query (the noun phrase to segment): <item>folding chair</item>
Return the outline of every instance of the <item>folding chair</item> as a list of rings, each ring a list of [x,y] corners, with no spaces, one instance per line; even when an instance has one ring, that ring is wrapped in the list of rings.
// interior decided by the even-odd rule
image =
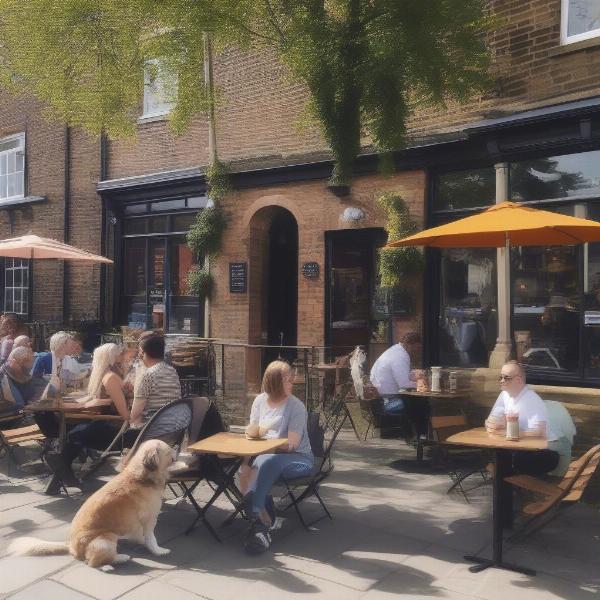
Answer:
[[[192,407],[189,399],[177,400],[163,406],[156,412],[141,430],[133,446],[130,451],[129,456],[133,456],[141,444],[152,439],[160,439],[172,447],[179,451],[185,435],[189,428],[192,420]]]
[[[37,425],[30,425],[28,426],[4,429],[0,430],[0,452],[5,451],[7,456],[7,474],[10,478],[12,471],[10,466],[14,464],[18,468],[19,462],[15,453],[14,448],[21,444],[33,441],[38,442],[43,442],[46,438]],[[0,427],[13,423],[21,419],[26,413],[20,412],[0,416]]]
[[[167,483],[172,492],[177,496],[175,491],[172,486],[177,485],[183,493],[183,497],[188,499],[196,511],[198,515],[190,527],[186,530],[186,534],[190,533],[193,529],[198,521],[201,521],[216,540],[220,542],[221,540],[212,526],[205,518],[206,507],[202,508],[192,494],[202,481],[206,479],[207,473],[206,465],[202,463],[202,457],[198,456],[196,465],[191,466],[187,469],[172,475]],[[207,436],[206,433],[203,437],[203,425],[211,407],[211,402],[207,397],[193,396],[188,398],[191,405],[192,415],[188,432],[188,438],[192,443]]]
[[[452,482],[447,491],[448,494],[457,489],[461,492],[466,501],[470,502],[466,493],[481,486],[479,484],[466,490],[463,486],[464,481],[473,475],[479,474],[482,478],[482,485],[488,484],[488,477],[485,465],[487,461],[483,458],[482,451],[464,447],[450,447],[441,443],[452,435],[469,428],[464,414],[447,416],[430,416],[430,422],[431,432],[439,460],[447,470],[448,475]]]
[[[334,444],[348,416],[342,399],[335,403],[327,415],[314,412],[310,412],[308,416],[308,433],[313,453],[315,457],[315,464],[313,470],[309,475],[296,478],[287,478],[281,477],[278,482],[284,485],[287,490],[283,498],[289,498],[290,502],[283,510],[285,511],[293,507],[305,529],[310,530],[310,527],[326,517],[333,519],[331,515],[319,493],[319,488],[322,482],[332,473],[334,466],[332,452]],[[312,521],[307,523],[300,509],[301,502],[312,496],[316,497],[324,512],[322,516]]]

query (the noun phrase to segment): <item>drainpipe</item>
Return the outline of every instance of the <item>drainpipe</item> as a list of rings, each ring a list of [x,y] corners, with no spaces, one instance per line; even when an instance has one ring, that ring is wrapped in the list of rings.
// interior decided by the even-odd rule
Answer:
[[[215,119],[213,73],[212,50],[212,46],[209,34],[205,32],[203,35],[204,49],[204,79],[207,90],[209,100],[208,115],[208,144],[209,164],[214,164],[218,159]],[[204,317],[204,337],[210,337],[210,300],[207,295],[205,298]],[[204,270],[210,274],[210,260],[208,255],[204,259]],[[210,196],[206,207],[213,206]]]
[[[498,295],[497,316],[498,335],[495,347],[490,356],[489,367],[500,369],[505,362],[510,359],[512,353],[510,302],[510,250],[508,242],[505,248],[497,248],[497,291]],[[496,205],[508,199],[509,169],[508,163],[499,163],[495,165],[496,171]]]
[[[63,239],[64,243],[69,243],[70,235],[70,169],[71,147],[71,130],[69,126],[65,126],[64,143],[64,203],[63,226]],[[63,324],[66,324],[69,314],[69,273],[68,260],[63,261],[63,305],[62,318]]]
[[[100,325],[103,329],[106,319],[106,315],[107,265],[101,262],[100,267],[100,281],[99,314]],[[103,132],[100,138],[100,181],[106,180],[108,172],[108,142],[106,134]],[[101,240],[100,255],[106,256],[107,238],[107,216],[106,212],[105,199],[101,195]]]

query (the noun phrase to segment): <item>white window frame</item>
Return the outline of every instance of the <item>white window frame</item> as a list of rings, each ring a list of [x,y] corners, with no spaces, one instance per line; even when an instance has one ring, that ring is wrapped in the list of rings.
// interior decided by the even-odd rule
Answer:
[[[0,205],[6,201],[18,198],[23,198],[25,194],[25,133],[20,133],[0,139]],[[21,193],[8,195],[8,170],[7,165],[14,154],[15,170],[11,171],[10,175],[21,175]],[[3,150],[3,145],[17,142],[17,146],[13,148]],[[21,158],[21,169],[16,170],[16,162],[20,154]],[[5,170],[6,184],[2,179],[2,171]],[[6,166],[2,169],[2,161]]]
[[[172,110],[176,101],[159,97],[165,94],[165,84],[162,80],[161,74],[164,75],[165,63],[159,59],[146,60],[146,65],[153,65],[157,70],[156,78],[152,81],[149,69],[145,67],[144,74],[144,84],[143,113],[141,119],[149,119],[157,117],[163,117],[169,114]],[[174,89],[171,90],[173,97],[176,97],[178,81],[174,75]],[[158,107],[151,105],[158,104]]]
[[[568,13],[570,6],[570,0],[561,0],[561,45],[566,45],[594,38],[600,37],[600,27],[589,31],[574,35],[568,36]]]
[[[27,259],[11,258],[5,258],[4,267],[4,312],[12,312],[27,317],[29,313],[29,297],[30,275],[30,264]],[[21,285],[14,285],[14,276],[16,271],[21,271]],[[20,290],[20,300],[15,300],[15,291]]]

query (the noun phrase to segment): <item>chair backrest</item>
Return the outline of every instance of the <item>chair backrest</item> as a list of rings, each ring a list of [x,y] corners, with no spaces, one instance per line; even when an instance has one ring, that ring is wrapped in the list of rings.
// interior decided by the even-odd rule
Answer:
[[[360,401],[364,399],[364,374],[363,369],[366,362],[366,353],[358,346],[356,346],[349,359],[350,365],[350,372],[354,388],[355,398]]]
[[[592,476],[600,463],[600,445],[596,445],[578,459],[571,462],[570,466],[559,485],[563,492],[561,496],[561,501],[576,501],[581,498]]]
[[[133,456],[141,444],[146,441],[152,439],[160,439],[173,447],[180,447],[186,432],[189,428],[192,420],[192,407],[189,399],[185,399],[172,402],[160,408],[151,418],[142,429],[135,443],[130,452],[129,456]]]
[[[433,416],[430,418],[431,428],[434,440],[441,442],[445,441],[449,436],[466,429],[468,425],[464,415],[453,415],[451,416]]]
[[[187,398],[190,402],[192,410],[192,417],[189,428],[188,434],[190,442],[194,442],[198,440],[201,429],[210,405],[210,400],[204,396],[190,396]]]
[[[347,418],[347,414],[343,402],[343,397],[333,404],[329,411],[321,413],[314,413],[318,417],[316,422],[322,431],[322,443],[321,441],[322,453],[313,449],[315,456],[315,462],[319,467],[319,472],[330,470],[333,468],[333,462],[332,451],[336,440]],[[315,429],[318,427],[314,425]]]
[[[228,431],[228,427],[225,424],[214,401],[212,401],[205,397],[197,397],[203,398],[204,402],[199,402],[197,409],[192,404],[193,412],[193,422],[189,432],[189,442],[193,443],[211,436],[217,433]],[[191,401],[194,402],[194,397]]]

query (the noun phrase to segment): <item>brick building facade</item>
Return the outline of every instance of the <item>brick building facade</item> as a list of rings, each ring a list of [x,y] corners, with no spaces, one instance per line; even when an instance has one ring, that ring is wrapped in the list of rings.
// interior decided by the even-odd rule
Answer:
[[[410,147],[396,154],[397,172],[387,178],[376,173],[376,161],[365,148],[350,195],[338,199],[326,185],[331,166],[325,143],[314,125],[302,124],[307,91],[287,78],[285,71],[268,52],[248,54],[232,50],[215,57],[214,75],[220,98],[217,113],[217,142],[220,159],[232,164],[235,191],[224,201],[229,220],[221,254],[213,266],[215,285],[211,305],[211,337],[251,344],[275,343],[274,309],[272,256],[277,243],[272,223],[297,237],[297,249],[286,247],[294,258],[277,264],[282,273],[292,272],[297,294],[294,325],[284,335],[286,344],[315,346],[350,345],[376,339],[371,330],[345,336],[346,319],[331,316],[337,311],[350,314],[331,294],[336,285],[353,289],[369,307],[373,307],[376,284],[374,264],[347,264],[353,245],[370,253],[384,238],[384,221],[375,201],[383,191],[398,191],[408,203],[416,220],[424,226],[464,214],[473,208],[494,201],[493,194],[479,205],[455,206],[444,198],[469,174],[483,195],[495,186],[499,164],[516,170],[525,161],[548,161],[555,156],[573,156],[600,148],[600,37],[575,35],[561,43],[561,0],[491,0],[499,25],[488,39],[494,62],[494,87],[484,97],[442,109],[417,108],[409,124]],[[63,301],[62,265],[34,266],[32,318],[55,318],[66,305],[71,317],[96,315],[106,323],[125,324],[162,311],[173,332],[202,331],[202,308],[181,299],[165,300],[165,290],[151,278],[148,269],[162,262],[166,270],[151,275],[165,281],[190,260],[179,243],[187,217],[202,208],[205,189],[202,168],[208,163],[208,125],[203,115],[196,118],[185,135],[176,138],[163,118],[140,119],[136,138],[104,144],[71,131],[69,159],[65,164],[65,127],[41,119],[37,105],[20,99],[4,102],[0,111],[0,137],[27,130],[27,194],[47,198],[30,206],[2,211],[14,215],[0,224],[1,236],[30,230],[63,239],[65,183],[68,179],[68,240],[81,247],[115,256],[115,267],[102,274],[99,267],[68,267],[67,302]],[[494,308],[455,306],[457,314],[445,313],[439,277],[448,264],[452,277],[466,277],[464,295],[481,304],[484,277],[493,280],[494,253],[470,258],[429,254],[424,288],[417,286],[412,310],[397,311],[379,345],[390,342],[407,329],[433,330],[432,324],[444,322],[455,347],[447,356],[439,352],[445,342],[434,336],[427,340],[424,362],[454,361],[465,366],[492,349]],[[229,388],[243,399],[246,391],[257,387],[262,364],[255,351],[232,350],[227,367]],[[230,293],[230,264],[245,263],[248,275],[246,293]],[[583,363],[556,376],[559,381],[592,379]],[[486,311],[490,320],[472,319],[476,327],[464,326],[466,309]],[[475,335],[478,350],[460,348],[459,338]],[[361,268],[370,272],[363,291],[352,278]],[[373,329],[373,314],[354,315],[353,320]],[[318,265],[317,277],[304,277],[302,267],[310,263]],[[515,190],[522,201],[562,200],[558,198],[533,197]],[[584,202],[599,194],[593,185]],[[344,219],[344,214],[360,215],[359,219]],[[136,259],[138,275],[131,274]]]

